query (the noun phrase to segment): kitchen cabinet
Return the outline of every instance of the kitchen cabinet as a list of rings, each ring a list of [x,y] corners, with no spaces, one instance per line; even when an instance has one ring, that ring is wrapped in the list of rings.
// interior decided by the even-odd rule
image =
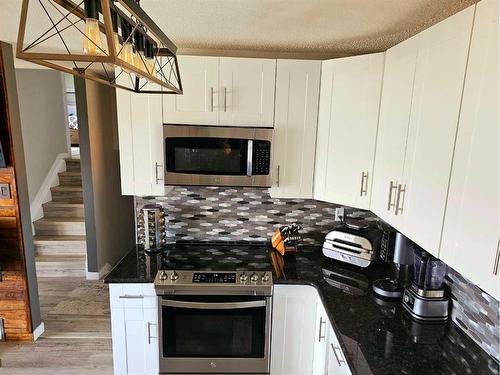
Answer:
[[[474,7],[470,7],[437,24],[421,33],[415,74],[403,175],[402,181],[398,185],[396,194],[395,215],[402,215],[400,229],[404,234],[433,255],[438,256],[445,206],[458,121],[474,11]]]
[[[178,56],[183,86],[184,95],[165,95],[163,99],[163,122],[171,124],[186,124],[236,126],[269,127],[274,126],[274,108],[276,59],[210,57],[197,56]]]
[[[390,223],[396,228],[400,226],[397,222],[401,215],[395,217],[394,213],[397,185],[402,179],[412,98],[415,69],[420,38],[420,34],[417,35],[391,48],[386,52],[378,129],[374,167],[371,204],[370,209],[381,218]]]
[[[482,0],[477,6],[470,49],[451,175],[440,249],[440,258],[498,300],[500,295],[499,256],[500,201],[499,196],[500,161],[499,148],[499,101],[499,3],[495,0]]]
[[[313,287],[304,285],[275,285],[273,293],[273,304],[271,346],[271,375],[302,375],[311,374],[313,364],[315,327],[317,298],[317,293]]]
[[[232,126],[273,127],[274,121],[275,81],[276,60],[272,59],[234,58],[221,57],[219,70],[220,78],[220,84],[219,88],[220,98],[219,125]]]
[[[312,375],[323,375],[327,374],[328,339],[328,335],[330,330],[330,326],[326,312],[326,311],[321,301],[318,296],[315,326],[314,348],[313,365]]]
[[[314,287],[306,285],[275,285],[273,295],[273,309],[271,345],[271,375],[325,375],[350,374],[350,370],[333,328],[330,323],[324,307],[317,291]],[[333,354],[332,346],[337,351]],[[329,358],[334,355],[334,360]]]
[[[350,369],[339,341],[333,327],[329,324],[328,331],[327,360],[326,361],[326,375],[350,375],[351,373]]]
[[[315,150],[321,65],[321,61],[295,60],[277,60],[275,117],[274,131],[272,149],[272,169],[273,182],[270,192],[272,198],[312,198],[313,188]]]
[[[123,195],[164,195],[164,158],[162,112],[162,94],[138,94],[120,89],[116,91],[120,162],[121,186]]]
[[[316,155],[315,189],[314,194],[316,199],[368,210],[370,203],[371,189],[381,89],[384,64],[384,53],[372,54],[324,61],[322,67]]]
[[[192,56],[178,56],[178,62],[183,88],[183,95],[165,95],[163,98],[163,122],[171,124],[217,125],[219,117],[219,93],[218,89],[219,81],[219,57]]]
[[[110,284],[110,298],[111,316],[113,359],[114,375],[157,375],[159,370],[158,315],[157,299],[152,282],[151,284]]]

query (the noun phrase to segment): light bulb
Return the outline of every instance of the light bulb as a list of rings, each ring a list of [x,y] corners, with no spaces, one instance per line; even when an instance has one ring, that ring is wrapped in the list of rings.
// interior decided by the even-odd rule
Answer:
[[[139,51],[135,53],[135,67],[141,71],[145,71],[144,72],[147,70],[145,64],[145,57],[143,52],[141,51]]]
[[[128,42],[123,45],[123,48],[120,54],[120,58],[128,64],[134,66],[134,55],[132,43]]]
[[[113,41],[115,48],[115,52],[117,56],[121,56],[121,45],[119,39],[119,37],[118,33],[113,33]]]
[[[99,16],[98,5],[97,0],[84,0],[85,24],[84,29],[83,46],[84,54],[95,55],[103,54],[104,49],[98,22]]]
[[[96,55],[103,54],[103,50],[104,50],[100,32],[98,20],[90,18],[85,18],[84,39],[84,53],[91,55]]]
[[[154,58],[150,58],[146,57],[146,60],[145,60],[148,73],[152,76],[156,78],[156,75],[155,62]]]

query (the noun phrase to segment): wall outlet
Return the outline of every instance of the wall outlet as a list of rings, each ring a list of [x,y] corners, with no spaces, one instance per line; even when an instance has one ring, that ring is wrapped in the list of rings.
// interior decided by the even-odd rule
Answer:
[[[334,220],[337,222],[343,222],[345,218],[345,208],[343,207],[337,207],[339,208],[335,208],[335,216]]]

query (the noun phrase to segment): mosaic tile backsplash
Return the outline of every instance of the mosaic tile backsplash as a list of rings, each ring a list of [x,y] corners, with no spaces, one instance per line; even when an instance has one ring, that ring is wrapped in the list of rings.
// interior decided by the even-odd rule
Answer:
[[[304,244],[321,245],[324,237],[332,228],[336,205],[309,199],[272,199],[266,189],[211,187],[175,187],[167,196],[148,199],[136,197],[137,207],[150,203],[159,203],[165,208],[167,215],[167,236],[170,241],[183,240],[206,241],[234,241],[238,240],[255,241],[268,241],[275,228],[281,225],[295,223],[303,225]],[[451,291],[452,305],[451,319],[459,326],[490,355],[498,361],[500,357],[500,339],[499,302],[449,267],[446,281]],[[377,220],[376,216],[369,212],[346,208],[346,213],[350,216],[358,216],[365,217],[369,220]]]

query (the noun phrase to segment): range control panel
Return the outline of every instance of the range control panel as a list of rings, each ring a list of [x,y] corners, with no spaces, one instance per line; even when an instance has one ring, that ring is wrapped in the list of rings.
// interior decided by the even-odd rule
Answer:
[[[236,283],[236,272],[232,273],[214,273],[198,272],[194,272],[193,275],[192,282],[195,283]]]

